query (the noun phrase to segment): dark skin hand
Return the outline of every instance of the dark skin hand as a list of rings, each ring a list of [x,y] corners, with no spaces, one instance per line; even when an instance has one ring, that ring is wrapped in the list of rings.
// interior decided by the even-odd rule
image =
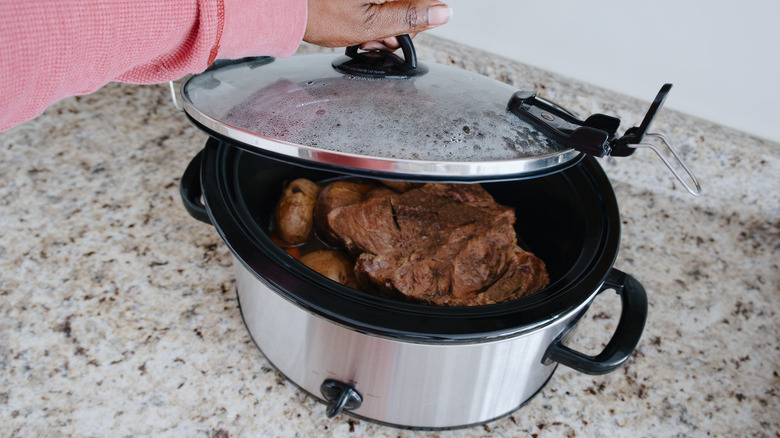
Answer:
[[[445,4],[437,0],[376,0],[368,2],[363,0],[308,0],[308,19],[303,41],[326,47],[345,47],[360,44],[363,50],[396,50],[399,46],[395,36],[403,34],[415,35],[420,32],[431,29],[446,23],[451,15],[451,9]]]

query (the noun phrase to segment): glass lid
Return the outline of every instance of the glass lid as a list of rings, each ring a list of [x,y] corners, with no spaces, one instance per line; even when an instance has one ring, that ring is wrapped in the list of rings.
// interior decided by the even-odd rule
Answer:
[[[356,54],[356,47],[343,56],[330,54],[299,55],[281,59],[255,58],[218,65],[188,80],[182,89],[185,112],[204,130],[248,150],[304,164],[344,168],[390,177],[420,179],[485,180],[546,174],[575,162],[582,154],[547,135],[512,111],[509,104],[518,89],[478,74],[434,63],[418,64],[404,46],[405,60],[394,54],[369,52]],[[364,65],[352,66],[358,60]]]

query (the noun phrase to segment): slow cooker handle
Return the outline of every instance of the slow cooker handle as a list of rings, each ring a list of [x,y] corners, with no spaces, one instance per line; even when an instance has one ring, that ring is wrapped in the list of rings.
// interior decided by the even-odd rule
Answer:
[[[589,356],[574,350],[562,344],[562,339],[566,332],[557,338],[548,349],[545,355],[545,363],[548,359],[587,374],[598,375],[605,374],[612,371],[625,362],[631,355],[635,349],[641,337],[647,317],[647,296],[644,287],[634,278],[630,275],[613,268],[608,275],[602,287],[602,291],[613,287],[621,297],[622,305],[622,312],[618,325],[612,338],[602,352],[596,356]]]
[[[201,180],[200,176],[202,155],[202,149],[190,162],[182,176],[180,182],[180,193],[185,209],[193,218],[210,225],[212,224],[205,206],[201,199],[202,195]]]

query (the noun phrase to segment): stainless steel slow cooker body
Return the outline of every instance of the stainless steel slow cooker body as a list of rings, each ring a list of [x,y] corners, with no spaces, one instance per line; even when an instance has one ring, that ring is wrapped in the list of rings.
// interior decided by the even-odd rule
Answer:
[[[616,200],[608,179],[596,161],[589,157],[566,169],[544,177],[482,184],[498,201],[517,209],[519,237],[547,263],[552,285],[535,295],[508,303],[467,308],[443,308],[395,302],[357,292],[319,276],[292,258],[273,242],[267,231],[271,212],[285,180],[304,176],[319,182],[344,174],[320,169],[312,169],[262,156],[213,137],[182,177],[182,196],[191,215],[214,225],[234,255],[240,310],[251,336],[264,355],[281,373],[310,394],[328,403],[328,416],[342,412],[395,426],[418,428],[451,428],[486,422],[517,409],[545,385],[559,363],[589,374],[608,373],[628,359],[642,335],[647,309],[645,291],[636,280],[612,267],[619,247],[620,223]],[[622,296],[623,310],[615,333],[602,353],[592,358],[564,345],[565,336],[602,290],[615,290]]]
[[[464,426],[485,422],[512,412],[541,389],[554,372],[556,362],[545,363],[544,352],[565,329],[579,317],[590,301],[583,302],[579,308],[542,328],[507,338],[460,343],[417,342],[366,333],[311,313],[285,298],[237,260],[235,264],[237,289],[243,318],[254,340],[268,360],[289,379],[311,394],[323,399],[320,389],[325,384],[341,384],[341,391],[353,391],[361,400],[360,406],[347,411],[355,415],[397,426],[423,428],[443,428]]]

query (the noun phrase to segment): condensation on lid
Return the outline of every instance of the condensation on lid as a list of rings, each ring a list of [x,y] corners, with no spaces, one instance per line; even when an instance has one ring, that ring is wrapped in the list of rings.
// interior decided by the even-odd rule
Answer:
[[[183,97],[189,104],[188,112],[195,111],[242,133],[333,152],[399,160],[454,161],[497,161],[523,159],[554,154],[566,149],[507,110],[507,104],[516,89],[492,79],[457,68],[435,64],[427,64],[430,70],[427,74],[407,79],[384,79],[360,78],[339,73],[330,66],[334,55],[299,55],[256,66],[251,63],[231,65],[208,71],[189,80],[182,89]]]

